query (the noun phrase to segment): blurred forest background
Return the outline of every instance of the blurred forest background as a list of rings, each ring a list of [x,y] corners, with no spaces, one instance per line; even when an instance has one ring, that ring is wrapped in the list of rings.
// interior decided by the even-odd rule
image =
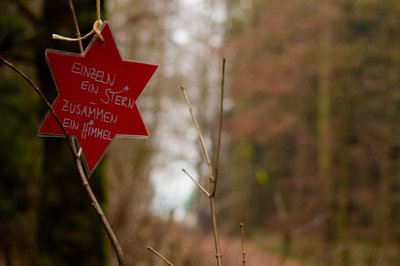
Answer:
[[[239,223],[245,222],[248,265],[400,265],[400,2],[396,0],[170,0],[102,0],[102,18],[109,20],[123,58],[160,65],[159,70],[139,99],[140,108],[151,135],[150,140],[115,139],[90,181],[122,245],[129,265],[163,265],[158,258],[146,251],[146,245],[151,245],[177,265],[213,265],[215,261],[212,246],[209,207],[207,202],[180,170],[185,168],[204,183],[207,172],[197,141],[197,136],[179,88],[182,84],[187,88],[210,150],[215,150],[218,124],[219,84],[222,56],[227,58],[226,90],[220,179],[217,195],[217,213],[224,265],[241,265],[241,256]],[[83,190],[65,140],[36,137],[38,125],[46,109],[31,88],[2,63],[0,73],[0,266],[117,265],[109,243]],[[1,0],[0,5],[0,54],[25,71],[42,89],[51,101],[56,96],[56,90],[45,62],[44,51],[47,47],[79,53],[78,44],[50,39],[52,33],[75,36],[69,1],[33,0]],[[74,1],[81,33],[89,32],[96,17],[94,0]]]

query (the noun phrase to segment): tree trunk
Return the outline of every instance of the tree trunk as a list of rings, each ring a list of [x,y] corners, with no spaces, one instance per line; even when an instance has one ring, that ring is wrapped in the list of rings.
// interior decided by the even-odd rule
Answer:
[[[88,199],[83,188],[72,157],[64,139],[54,138],[44,138],[43,182],[42,180],[39,204],[38,239],[39,253],[37,265],[56,265],[60,266],[67,265],[106,265],[106,255],[104,242],[105,236],[101,224]],[[36,68],[40,85],[47,97],[51,100],[56,96],[56,90],[49,70],[45,62],[45,49],[50,48],[79,53],[78,43],[69,43],[51,39],[52,33],[74,36],[73,20],[67,1],[54,1],[48,0],[43,2],[43,16],[41,25],[38,29],[36,45]],[[95,1],[79,1],[79,5],[75,6],[79,22],[86,21],[81,31],[85,33],[91,30],[92,24],[86,22],[96,20],[96,10]],[[100,165],[91,177],[91,185],[99,201],[104,202],[104,193],[102,168]],[[86,17],[78,16],[85,13]]]
[[[327,215],[326,222],[323,227],[322,244],[322,258],[324,258],[326,254],[332,248],[331,244],[333,239],[332,214],[333,188],[331,170],[331,149],[330,126],[330,86],[331,78],[330,59],[331,45],[330,30],[328,25],[324,24],[321,30],[320,42],[321,48],[320,61],[318,105],[318,172],[320,187],[321,211]]]

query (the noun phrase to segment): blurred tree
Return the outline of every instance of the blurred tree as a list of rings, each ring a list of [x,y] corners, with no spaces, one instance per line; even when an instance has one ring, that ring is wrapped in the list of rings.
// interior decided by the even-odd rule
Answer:
[[[1,63],[0,68],[0,184],[0,264],[8,266],[13,265],[31,265],[36,255],[36,237],[37,215],[36,211],[38,192],[38,185],[41,175],[42,149],[40,140],[35,136],[36,129],[38,121],[37,116],[38,107],[34,94],[19,77]],[[13,1],[1,1],[0,8],[4,13],[0,18],[0,54],[12,60],[17,60],[22,64],[25,71],[32,73],[32,68],[27,61],[32,58],[33,51],[25,48],[24,43],[28,42],[34,31],[30,19],[18,12],[18,5]]]
[[[8,69],[0,68],[0,80],[1,84],[0,97],[0,121],[1,125],[0,136],[0,232],[1,252],[0,261],[4,259],[6,265],[29,265],[36,254],[35,249],[37,218],[35,210],[37,204],[39,176],[41,172],[40,167],[42,158],[41,154],[42,148],[34,133],[38,121],[35,115],[38,108],[30,91],[25,90],[26,84],[19,82],[17,77],[10,74]]]
[[[329,1],[325,1],[319,5],[320,19],[320,26],[319,39],[320,47],[318,81],[317,118],[318,151],[317,152],[318,161],[317,163],[320,198],[322,211],[325,212],[325,222],[322,227],[323,229],[321,257],[324,258],[325,254],[329,252],[332,248],[332,240],[335,234],[334,229],[335,227],[333,213],[334,192],[333,179],[334,175],[332,165],[331,108],[332,73],[333,63],[332,57],[334,44],[335,39],[333,35],[333,24],[334,18],[332,15],[336,13],[334,5]]]
[[[246,161],[251,164],[242,171],[233,168],[233,176],[240,172],[238,188],[246,193],[238,193],[245,198],[238,200],[240,207],[234,209],[253,212],[244,206],[251,206],[253,201],[261,204],[256,209],[261,213],[254,215],[245,214],[242,219],[250,219],[248,228],[252,228],[251,224],[260,225],[266,223],[264,212],[276,212],[273,200],[273,191],[280,191],[286,200],[294,224],[311,219],[317,205],[317,197],[304,197],[315,189],[314,182],[310,182],[309,178],[316,175],[317,165],[306,166],[316,157],[316,144],[311,140],[315,139],[318,69],[316,52],[319,48],[318,37],[319,24],[316,4],[312,1],[299,0],[286,3],[279,1],[231,1],[230,14],[232,22],[231,27],[227,34],[227,52],[233,56],[231,96],[234,103],[228,122],[228,129],[231,133],[233,142],[241,145],[234,145],[232,153],[235,157],[231,165],[242,165]],[[270,178],[268,184],[261,184],[256,175],[260,172],[267,172]],[[299,209],[304,204],[309,207]],[[293,23],[294,19],[300,23]]]
[[[341,39],[340,52],[337,57],[336,67],[337,91],[335,97],[343,101],[342,108],[336,108],[339,116],[343,122],[339,126],[339,120],[335,124],[335,129],[340,128],[342,133],[336,141],[338,149],[335,153],[341,165],[338,187],[346,187],[347,193],[340,198],[347,198],[347,204],[343,204],[343,200],[338,201],[338,211],[347,213],[347,218],[338,220],[344,223],[341,227],[349,232],[349,221],[356,221],[356,228],[366,230],[372,241],[368,255],[369,265],[392,263],[390,253],[383,252],[390,243],[398,243],[398,216],[392,216],[394,206],[398,204],[398,198],[392,196],[398,192],[398,180],[399,171],[397,150],[399,145],[397,136],[399,131],[399,97],[398,93],[399,81],[399,40],[398,36],[400,29],[397,19],[400,11],[400,5],[395,1],[387,1],[383,2],[373,1],[363,3],[352,1],[345,1],[340,6],[343,15],[338,26],[338,33]]]
[[[234,104],[228,124],[232,144],[231,163],[224,168],[230,168],[241,192],[235,195],[240,199],[231,201],[232,214],[228,218],[240,215],[249,220],[249,228],[266,224],[284,227],[272,214],[276,213],[271,195],[275,192],[281,192],[287,203],[293,233],[302,224],[316,217],[325,217],[319,234],[324,244],[320,264],[352,265],[357,257],[354,238],[361,239],[371,249],[361,253],[362,260],[370,265],[382,264],[394,266],[399,257],[384,247],[397,245],[399,237],[397,207],[399,197],[395,196],[399,188],[398,143],[399,124],[399,35],[400,25],[398,21],[400,6],[396,1],[324,1],[302,0],[286,2],[278,1],[227,1],[230,12],[230,28],[227,34],[226,51],[233,56],[231,94]],[[260,184],[257,173],[261,170],[268,171],[270,178],[267,186]],[[258,207],[247,208],[256,202]]]

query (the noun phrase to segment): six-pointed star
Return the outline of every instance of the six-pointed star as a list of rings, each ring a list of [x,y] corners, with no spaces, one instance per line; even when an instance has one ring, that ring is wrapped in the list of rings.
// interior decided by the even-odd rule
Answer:
[[[104,44],[95,35],[83,54],[77,54],[51,50],[46,50],[46,58],[54,80],[59,93],[52,106],[68,134],[75,136],[78,140],[85,158],[90,174],[97,165],[111,141],[116,135],[126,137],[147,137],[148,133],[137,107],[136,101],[158,66],[144,63],[122,60],[108,22],[104,22],[101,29],[101,34],[104,39]],[[39,129],[39,136],[64,136],[62,130],[49,111],[45,116]]]

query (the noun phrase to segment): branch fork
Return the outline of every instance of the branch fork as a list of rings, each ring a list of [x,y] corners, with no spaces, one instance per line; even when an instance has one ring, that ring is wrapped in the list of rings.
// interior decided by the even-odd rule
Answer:
[[[220,104],[219,117],[218,138],[216,154],[216,158],[215,165],[212,164],[207,148],[196,117],[193,112],[193,109],[188,96],[184,87],[181,87],[182,92],[189,110],[191,117],[197,131],[199,140],[202,150],[208,169],[209,175],[210,191],[208,191],[185,170],[183,168],[183,171],[195,184],[210,200],[210,209],[212,220],[212,224],[214,236],[215,255],[217,263],[217,266],[222,266],[222,254],[220,249],[216,216],[215,205],[215,201],[217,185],[219,170],[219,161],[221,145],[222,128],[223,120],[223,105],[224,93],[225,71],[225,58],[223,58],[222,63],[221,86]]]
[[[210,201],[210,211],[212,219],[212,224],[214,236],[215,254],[217,266],[222,266],[222,254],[220,250],[216,217],[215,204],[215,200],[217,184],[219,169],[219,158],[220,152],[222,131],[223,111],[224,86],[225,70],[225,58],[223,58],[222,67],[221,89],[220,108],[219,126],[218,133],[218,141],[216,155],[216,159],[215,168],[212,163],[208,152],[205,143],[204,138],[201,132],[199,125],[195,116],[193,112],[193,109],[186,91],[183,86],[181,89],[184,97],[193,122],[195,127],[198,134],[199,140],[206,163],[208,167],[209,177],[211,192],[206,189],[194,178],[184,169],[181,169],[205,195]],[[159,257],[168,265],[172,266],[174,265],[170,262],[158,252],[153,249],[152,247],[148,246],[147,249],[152,252]]]

